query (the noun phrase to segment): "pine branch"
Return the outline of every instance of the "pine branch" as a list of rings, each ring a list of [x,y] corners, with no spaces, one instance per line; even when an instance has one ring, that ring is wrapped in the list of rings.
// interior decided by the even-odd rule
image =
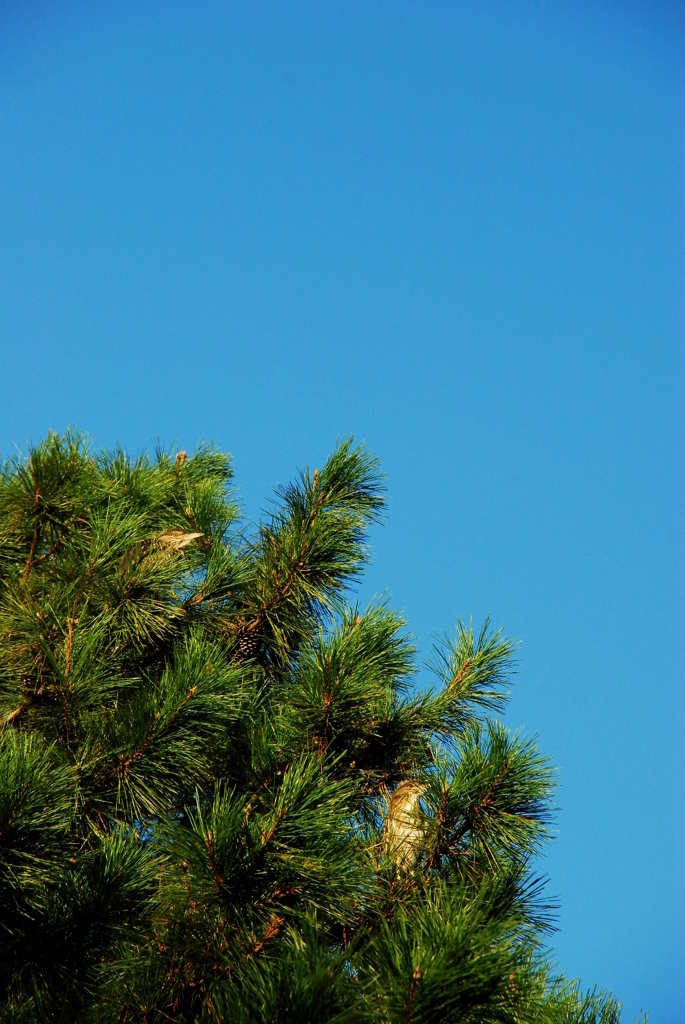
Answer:
[[[455,636],[438,642],[433,658],[441,685],[424,693],[410,689],[415,652],[403,619],[381,601],[363,611],[347,604],[347,592],[369,561],[368,532],[384,510],[379,462],[363,447],[345,438],[322,467],[279,490],[269,514],[256,530],[240,527],[229,457],[208,446],[131,458],[121,448],[96,453],[82,435],[48,435],[48,439],[0,468],[0,1022],[68,1020],[101,1023],[208,1020],[260,1024],[266,1020],[390,1024],[454,1021],[474,1024],[619,1024],[619,1004],[602,992],[583,993],[548,967],[543,944],[553,911],[531,866],[550,830],[554,773],[534,745],[486,718],[503,706],[516,646],[485,624],[478,634],[458,620]]]

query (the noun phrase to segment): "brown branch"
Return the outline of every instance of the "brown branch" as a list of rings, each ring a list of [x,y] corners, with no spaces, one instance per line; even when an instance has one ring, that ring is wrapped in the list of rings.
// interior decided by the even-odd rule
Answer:
[[[69,727],[68,714],[67,714],[69,703],[69,674],[70,676],[74,625],[78,623],[78,618],[68,617],[67,621],[68,625],[68,633],[66,643],[66,661],[64,677],[65,687],[61,689],[60,696],[61,700],[66,742],[68,747],[70,747]]]
[[[287,806],[282,806],[278,811],[275,819],[271,827],[267,833],[262,833],[261,839],[263,845],[267,845],[271,840],[276,831],[277,828],[283,819],[287,810]]]
[[[235,639],[238,645],[238,653],[248,658],[253,656],[257,647],[259,631],[275,608],[289,597],[295,582],[305,565],[309,551],[305,540],[298,560],[290,565],[283,580],[279,578],[277,567],[272,571],[276,584],[275,591],[268,600],[263,601],[261,607],[251,618],[240,620],[232,627]],[[304,525],[304,534],[310,529],[325,499],[327,493],[324,488],[316,499]],[[201,603],[206,596],[203,585],[189,603],[191,607]],[[274,534],[267,534],[272,543],[274,559],[278,558],[279,551]],[[316,495],[319,477],[318,470],[314,470],[313,495]],[[264,526],[262,535],[267,532]]]
[[[316,500],[308,517],[305,528],[309,529],[318,513],[320,508],[324,501],[327,493],[324,488]],[[312,496],[315,497],[319,479],[318,470],[315,470],[313,476]]]
[[[216,866],[216,860],[214,855],[215,851],[214,841],[211,829],[207,829],[206,847],[210,866],[217,890],[220,890],[223,884],[223,880]]]
[[[210,996],[207,1001],[207,1005],[211,1011],[217,1024],[221,1024],[221,1022],[216,1009],[214,1005],[213,1001]]]
[[[464,824],[454,835],[453,844],[461,840],[468,831],[473,829],[479,816],[492,805],[494,793],[505,776],[509,766],[508,759],[504,764],[497,777],[489,787],[486,795],[479,800],[464,816]]]
[[[68,625],[68,634],[66,644],[66,664],[64,678],[67,683],[70,674],[73,639],[73,634],[74,626],[79,623],[79,618],[68,617],[67,621]]]
[[[14,818],[30,785],[30,782],[26,782],[22,788],[5,822],[4,829],[0,829],[0,839],[5,834],[11,825]]]
[[[269,603],[265,602],[256,621],[262,621],[268,616],[268,611],[278,605],[282,600],[288,596],[294,581],[306,563],[306,557],[308,553],[308,544],[304,542],[299,560],[292,565],[283,582],[279,581],[277,571],[275,574],[278,585],[275,594]],[[307,519],[305,527],[305,533],[309,530],[326,496],[326,492],[324,488],[316,501]],[[318,470],[315,470],[313,491],[315,494],[318,483]],[[275,537],[271,536],[274,547],[274,555],[277,556]]]
[[[160,716],[159,710],[155,715],[153,719],[149,724],[144,741],[141,746],[126,758],[122,757],[121,762],[121,770],[127,772],[131,763],[143,754],[149,743],[152,737],[154,726]],[[194,694],[197,690],[197,685],[191,687],[186,695],[176,709],[175,716]],[[167,722],[164,728],[168,728],[172,722]]]
[[[453,676],[448,685],[448,689],[456,686],[462,681],[467,672],[471,667],[472,658],[467,657],[459,669],[457,673]]]
[[[275,608],[288,597],[298,575],[305,564],[306,546],[302,556],[290,569],[282,583],[278,578],[277,572],[274,574],[278,583],[275,593],[268,602],[264,601],[260,610],[251,620],[237,625],[235,629],[235,637],[239,647],[239,652],[245,653],[248,658],[253,655],[259,639],[258,635],[261,628]]]
[[[28,576],[34,563],[36,550],[39,536],[39,526],[35,527],[32,544],[26,566],[23,574],[22,581],[23,585],[27,582]]]
[[[261,940],[247,956],[253,956],[259,953],[267,942],[276,935],[284,919],[274,912]]]
[[[413,973],[410,985],[409,999],[406,1016],[405,1017],[405,1024],[409,1024],[413,1015],[414,1006],[418,989],[419,982],[421,977],[421,970],[418,964]]]

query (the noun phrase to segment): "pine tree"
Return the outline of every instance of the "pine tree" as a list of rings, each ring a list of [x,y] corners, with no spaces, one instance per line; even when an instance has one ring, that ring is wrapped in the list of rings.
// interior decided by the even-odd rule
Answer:
[[[211,447],[130,459],[123,450],[93,452],[82,435],[48,436],[45,442],[3,465],[0,480],[0,969],[3,992],[0,1021],[53,1022],[377,1022],[381,1024],[617,1024],[620,1007],[602,990],[584,994],[551,967],[544,947],[554,914],[533,867],[550,830],[555,770],[530,741],[509,732],[493,717],[503,708],[516,646],[486,624],[478,633],[461,623],[435,647],[436,684],[424,693],[414,686],[415,651],[404,621],[383,599],[364,609],[350,602],[351,589],[368,561],[367,530],[384,513],[383,480],[377,460],[350,439],[341,442],[323,467],[278,491],[265,521],[253,528],[241,521],[233,492],[230,459]]]

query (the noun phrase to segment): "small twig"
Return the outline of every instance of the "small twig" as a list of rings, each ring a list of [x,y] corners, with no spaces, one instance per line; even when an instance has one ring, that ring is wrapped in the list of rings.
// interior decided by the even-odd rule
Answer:
[[[272,917],[260,942],[257,944],[249,955],[253,956],[259,953],[267,942],[277,933],[284,919],[275,913],[273,913]]]
[[[207,829],[207,836],[205,844],[212,873],[217,891],[220,891],[223,884],[223,879],[217,867],[215,855],[215,849],[214,838],[211,829]]]
[[[26,566],[23,574],[22,581],[25,584],[31,569],[34,563],[39,534],[39,528],[37,525],[34,531],[32,544]]]
[[[413,1015],[414,1006],[419,983],[421,976],[421,971],[420,966],[417,965],[412,976],[412,980],[410,984],[409,999],[406,1016],[405,1017],[405,1024],[409,1024]]]
[[[68,632],[66,644],[66,664],[64,678],[66,683],[68,680],[70,675],[74,627],[79,622],[79,618],[68,617],[67,621],[68,625]]]
[[[267,845],[271,840],[276,831],[277,828],[283,819],[287,810],[287,805],[280,808],[277,813],[275,819],[268,832],[262,834],[262,844]]]

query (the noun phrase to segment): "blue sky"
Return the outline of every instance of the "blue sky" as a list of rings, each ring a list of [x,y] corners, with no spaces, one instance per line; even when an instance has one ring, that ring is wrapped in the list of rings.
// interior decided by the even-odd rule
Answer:
[[[384,460],[390,498],[388,524],[373,531],[375,560],[360,597],[387,590],[429,655],[432,631],[450,629],[455,616],[491,619],[524,642],[508,722],[533,734],[561,767],[559,834],[544,864],[562,907],[555,954],[570,974],[611,986],[624,1000],[626,1022],[645,1005],[654,1024],[679,1024],[685,1017],[683,670],[683,84],[685,13],[677,4],[560,2],[147,2],[1,4],[0,17],[0,450],[5,454],[73,423],[102,445],[149,446],[155,437],[189,449],[205,438],[232,452],[246,514],[257,517],[274,485],[291,477],[296,466],[319,463],[344,433],[363,438]]]

